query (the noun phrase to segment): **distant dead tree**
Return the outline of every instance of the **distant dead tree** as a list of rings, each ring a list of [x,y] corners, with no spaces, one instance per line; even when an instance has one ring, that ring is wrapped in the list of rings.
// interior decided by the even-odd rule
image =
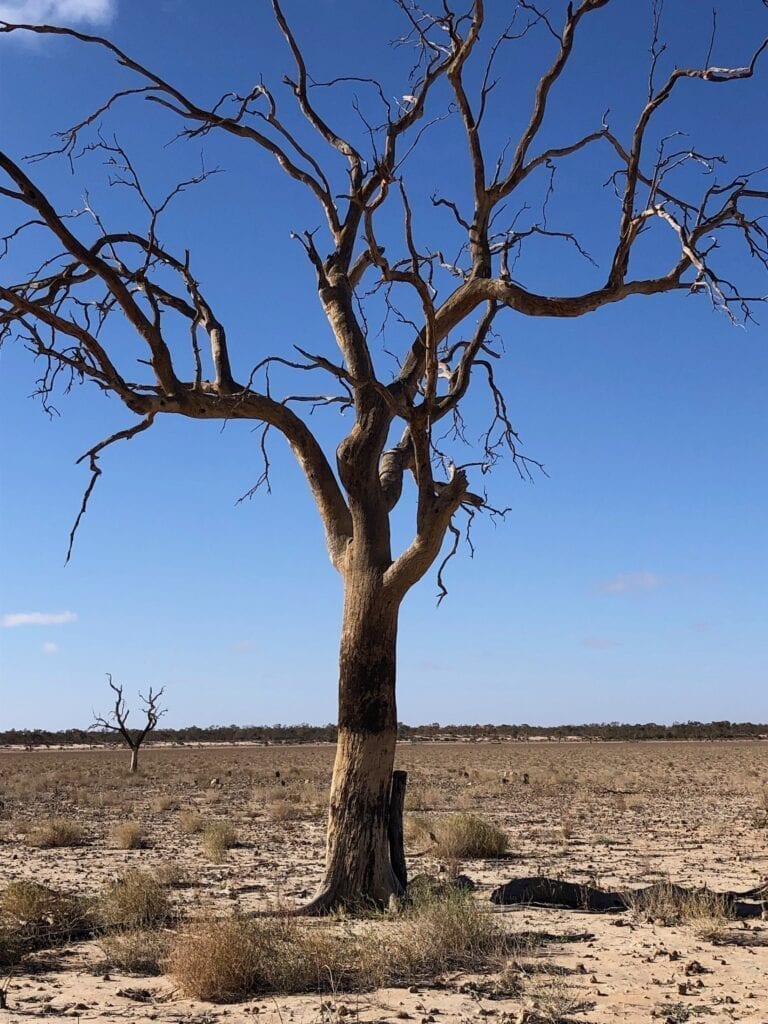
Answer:
[[[504,453],[524,478],[541,466],[522,452],[498,369],[503,355],[499,324],[521,332],[532,319],[560,324],[622,302],[635,318],[642,302],[675,295],[705,299],[732,321],[748,321],[764,296],[768,253],[766,162],[743,156],[744,171],[725,170],[725,158],[681,137],[679,107],[704,103],[714,90],[731,90],[735,113],[768,41],[742,38],[742,63],[725,66],[712,61],[717,19],[703,27],[701,61],[675,64],[659,34],[663,3],[647,1],[650,45],[637,96],[613,114],[583,111],[584,98],[568,78],[581,38],[620,5],[608,0],[488,3],[483,0],[392,0],[402,25],[400,85],[393,94],[392,74],[371,55],[366,78],[340,65],[329,82],[315,79],[307,65],[306,45],[326,6],[270,0],[289,66],[283,94],[256,78],[206,98],[201,81],[174,82],[106,38],[58,26],[0,22],[0,32],[81,46],[77,60],[101,72],[104,57],[115,62],[120,78],[32,161],[50,160],[45,174],[31,176],[7,131],[0,157],[0,202],[13,220],[0,238],[0,341],[14,337],[36,357],[37,393],[49,412],[54,389],[84,382],[121,403],[132,418],[82,455],[91,472],[69,546],[100,474],[100,457],[111,444],[136,437],[166,417],[256,424],[264,469],[249,495],[269,483],[268,437],[283,436],[307,479],[344,592],[340,645],[338,743],[331,791],[325,877],[307,911],[321,913],[340,905],[383,905],[402,892],[390,847],[389,826],[397,727],[395,687],[398,617],[405,595],[436,565],[439,594],[446,594],[445,569],[474,516],[501,516],[481,486]],[[239,146],[244,166],[255,156],[277,164],[317,213],[294,229],[300,266],[283,268],[268,249],[258,255],[243,302],[253,326],[242,332],[198,271],[207,251],[172,244],[164,213],[180,194],[212,175],[205,167],[160,196],[105,123],[135,102],[145,103],[143,118],[164,117],[172,135],[196,145],[217,136]],[[260,334],[259,311],[272,301],[270,272],[315,295],[323,326],[308,348]],[[75,214],[66,204],[59,183],[93,157],[102,160],[123,201],[103,213],[91,192]],[[556,273],[535,288],[525,270],[542,246],[566,246],[585,262],[584,286],[566,287]],[[243,216],[255,216],[275,205],[262,185],[243,196]],[[395,549],[390,519],[411,505],[412,539]],[[569,208],[558,183],[569,174],[571,195],[607,197],[599,218],[585,202]],[[444,159],[430,144],[435,131],[460,142],[464,160]],[[612,22],[612,44],[623,52],[648,45]],[[629,88],[599,63],[594,69],[606,97]],[[342,2],[350,24],[383,5]],[[24,244],[34,247],[36,268],[4,258]],[[245,258],[234,246],[206,256],[234,267]],[[549,102],[554,90],[571,114],[553,122]],[[202,224],[217,215],[200,200],[194,213]],[[116,727],[130,742],[117,689]],[[538,260],[539,277],[557,270],[558,260]],[[314,431],[308,420],[347,412]],[[410,171],[421,153],[430,177]],[[595,236],[588,252],[575,230]],[[535,88],[525,76],[539,59]],[[297,213],[285,203],[286,229]],[[292,27],[283,4],[302,22]]]
[[[143,703],[147,718],[144,727],[140,729],[128,729],[127,722],[130,712],[126,705],[123,695],[123,687],[114,683],[111,674],[107,673],[108,684],[116,696],[114,706],[108,718],[94,714],[94,721],[90,729],[101,729],[119,733],[131,751],[130,772],[137,773],[139,750],[148,735],[156,728],[159,718],[166,713],[167,709],[159,707],[159,701],[164,691],[162,687],[155,693],[151,686],[146,697],[140,693],[139,697]]]

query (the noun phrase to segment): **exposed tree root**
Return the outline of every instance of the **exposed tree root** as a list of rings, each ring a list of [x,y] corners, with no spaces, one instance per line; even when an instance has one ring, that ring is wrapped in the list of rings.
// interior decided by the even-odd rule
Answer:
[[[493,890],[490,901],[498,905],[531,904],[594,912],[603,912],[650,908],[660,897],[671,898],[682,903],[698,896],[720,901],[729,914],[736,918],[749,918],[760,917],[768,902],[768,884],[742,892],[713,890],[706,888],[688,888],[663,881],[646,887],[622,891],[606,891],[587,885],[553,879],[541,875],[513,880]]]

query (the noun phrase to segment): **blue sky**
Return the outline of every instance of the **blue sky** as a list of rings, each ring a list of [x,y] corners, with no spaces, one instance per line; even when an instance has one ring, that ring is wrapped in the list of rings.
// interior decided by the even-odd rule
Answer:
[[[495,504],[513,508],[505,523],[476,522],[474,559],[464,549],[448,570],[449,597],[436,609],[434,572],[405,599],[400,629],[399,716],[404,721],[526,722],[768,719],[768,420],[768,309],[745,329],[734,327],[701,296],[681,295],[627,301],[570,323],[501,316],[506,353],[498,371],[527,453],[544,462],[549,476],[522,483],[510,465],[499,467],[488,485]],[[49,419],[30,396],[37,372],[27,352],[9,343],[0,355],[0,727],[88,725],[92,709],[106,706],[105,672],[126,684],[126,692],[166,685],[170,725],[334,720],[341,584],[325,553],[320,526],[301,475],[279,439],[271,445],[273,494],[235,503],[260,475],[258,440],[246,424],[221,426],[172,418],[103,455],[103,470],[69,565],[64,566],[68,534],[89,475],[75,461],[94,441],[133,422],[129,413],[86,386],[56,400],[60,416]],[[288,232],[319,225],[317,209],[254,148],[211,137],[204,145],[205,166],[225,169],[171,207],[161,236],[178,251],[190,247],[195,272],[225,320],[239,369],[295,343],[334,357],[305,259]],[[264,3],[97,0],[0,0],[0,17],[57,20],[106,31],[120,46],[209,102],[230,89],[246,91],[261,75],[276,87],[290,63]],[[128,79],[104,55],[60,39],[1,40],[0,93],[3,143],[15,158],[50,147],[51,132],[72,125]],[[585,26],[570,75],[555,89],[543,141],[560,144],[596,127],[606,106],[623,138],[644,99],[650,4],[614,0]],[[400,28],[394,5],[373,3],[363,19],[352,0],[286,0],[285,7],[318,79],[379,70],[393,96],[408,92],[403,53],[386,45]],[[682,90],[659,128],[688,130],[703,152],[731,154],[727,174],[768,164],[765,104],[768,59],[753,82]],[[607,153],[590,151],[562,168],[550,211],[564,230],[575,230],[603,269],[616,226],[616,204],[602,184],[614,168]],[[136,102],[104,120],[132,155],[155,194],[200,168],[201,144],[164,146],[178,128],[172,118]],[[447,224],[425,201],[434,189],[466,197],[466,167],[454,120],[438,124],[405,171],[422,237],[438,245]],[[82,160],[73,177],[61,158],[29,167],[63,210],[82,208],[85,190],[115,228],[137,222],[130,198],[106,187],[98,159]],[[512,50],[489,127],[489,149],[525,123],[537,71],[549,55],[547,33],[533,33]],[[571,294],[602,283],[602,275],[566,246],[532,244],[515,271],[526,286],[553,294]],[[663,67],[703,61],[711,29],[711,3],[667,0],[662,27],[669,41]],[[768,11],[759,0],[734,0],[720,6],[714,63],[743,63],[768,28]],[[0,264],[3,280],[16,279],[48,250],[32,236]],[[768,292],[754,262],[733,250],[728,267],[749,289]],[[650,268],[670,257],[667,236],[652,232],[639,259]],[[335,412],[318,418],[317,430],[332,447],[346,424]],[[386,346],[403,352],[409,336],[391,328]],[[406,542],[410,519],[398,512],[395,536]],[[483,397],[479,392],[468,408],[479,423]],[[389,366],[378,339],[374,347],[384,376]],[[131,346],[126,331],[115,329],[115,345]],[[559,21],[564,5],[552,0],[552,18]]]

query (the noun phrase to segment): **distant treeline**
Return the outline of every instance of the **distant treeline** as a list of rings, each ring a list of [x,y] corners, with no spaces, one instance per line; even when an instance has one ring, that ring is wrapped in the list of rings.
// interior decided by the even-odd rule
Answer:
[[[768,738],[768,724],[689,721],[670,725],[651,723],[640,724],[598,723],[550,727],[522,725],[442,725],[438,723],[418,726],[398,725],[399,738],[403,740],[452,741],[522,741],[534,738],[556,740],[576,739],[601,741],[630,740],[692,740],[697,739],[724,740],[746,738]],[[152,734],[152,741],[179,744],[250,742],[280,744],[336,742],[338,728],[332,724],[320,726],[306,724],[292,725],[277,724],[272,726],[192,726],[178,729],[158,728]],[[0,731],[0,745],[44,746],[49,745],[118,745],[121,741],[115,733],[77,729],[54,731],[38,729]]]

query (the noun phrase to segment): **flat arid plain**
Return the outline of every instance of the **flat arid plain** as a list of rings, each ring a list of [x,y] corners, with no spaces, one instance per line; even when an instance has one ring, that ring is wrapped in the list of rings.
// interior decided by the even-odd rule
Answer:
[[[85,1020],[231,1022],[259,1019],[297,1024],[344,1021],[469,1021],[490,1018],[505,1022],[768,1021],[768,912],[735,920],[727,903],[694,893],[697,888],[746,892],[768,882],[768,742],[763,741],[622,743],[554,742],[407,743],[399,745],[396,766],[408,772],[406,840],[409,876],[432,875],[422,909],[394,909],[365,918],[310,921],[288,914],[310,896],[321,878],[325,806],[334,746],[153,747],[142,751],[139,774],[131,777],[125,750],[0,751],[0,950],[0,986],[8,1022],[60,1015]],[[674,882],[695,891],[682,902],[662,884],[653,903],[602,913],[534,905],[493,906],[492,889],[513,879],[540,875],[616,891]],[[283,994],[263,981],[251,994],[224,1002],[198,997],[225,974],[237,975],[239,959],[258,954],[283,971]],[[462,829],[483,846],[482,822],[492,825],[485,857],[462,853]],[[20,959],[11,946],[19,934],[28,942]],[[291,948],[297,960],[280,966]]]

